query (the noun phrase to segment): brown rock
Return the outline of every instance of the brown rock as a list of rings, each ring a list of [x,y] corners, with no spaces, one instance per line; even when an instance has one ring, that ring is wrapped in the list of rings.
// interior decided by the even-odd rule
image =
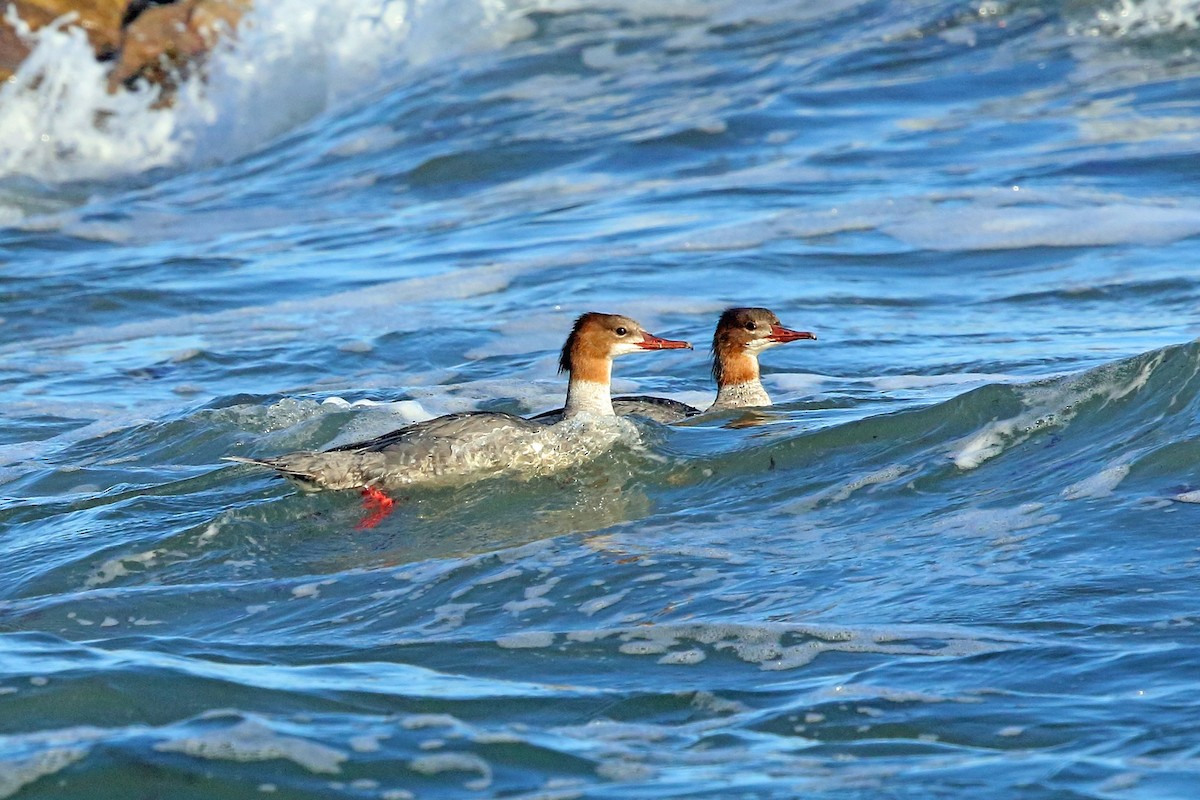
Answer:
[[[0,19],[0,81],[7,80],[29,53],[29,49],[12,28]]]
[[[114,53],[119,46],[121,35],[121,20],[128,0],[0,0],[0,79],[7,78],[29,52],[28,47],[17,37],[15,32],[3,19],[9,6],[15,6],[17,15],[35,31],[72,11],[77,15],[73,24],[83,29],[93,47],[101,57]],[[20,55],[16,58],[10,58],[9,53]]]
[[[85,31],[99,59],[116,61],[110,75],[110,91],[123,83],[130,85],[143,78],[170,86],[175,75],[182,74],[212,48],[221,34],[234,29],[251,4],[250,0],[159,0],[163,5],[151,5],[136,15],[124,30],[121,23],[131,0],[0,0],[0,80],[6,80],[29,53],[29,48],[1,17],[8,6],[15,6],[19,17],[35,31],[72,11],[78,16],[73,23]]]
[[[250,0],[180,0],[174,4],[150,7],[135,18],[126,29],[125,40],[116,64],[110,74],[110,89],[124,83],[129,85],[142,78],[171,87],[175,76],[187,74],[188,68],[212,48],[222,33],[233,31],[250,4]]]

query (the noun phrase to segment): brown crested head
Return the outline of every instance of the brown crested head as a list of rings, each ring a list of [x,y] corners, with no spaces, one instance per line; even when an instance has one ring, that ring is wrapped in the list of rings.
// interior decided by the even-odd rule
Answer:
[[[622,315],[588,312],[577,318],[560,354],[559,372],[567,372],[584,379],[597,379],[590,374],[601,368],[606,381],[608,372],[605,362],[621,354],[643,350],[651,350],[692,348],[687,342],[664,339],[648,334],[635,320]]]
[[[718,385],[757,378],[757,366],[755,358],[760,351],[772,346],[800,339],[817,339],[813,333],[784,328],[777,315],[768,309],[755,307],[737,307],[727,309],[722,313],[715,330],[712,347],[712,374]]]

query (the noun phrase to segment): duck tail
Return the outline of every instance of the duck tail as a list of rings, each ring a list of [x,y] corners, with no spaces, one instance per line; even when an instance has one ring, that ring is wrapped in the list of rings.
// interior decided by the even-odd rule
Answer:
[[[238,456],[224,456],[221,460],[239,463],[244,463],[269,468],[288,478],[306,485],[315,485],[317,476],[311,471],[291,466],[281,458],[258,459]]]

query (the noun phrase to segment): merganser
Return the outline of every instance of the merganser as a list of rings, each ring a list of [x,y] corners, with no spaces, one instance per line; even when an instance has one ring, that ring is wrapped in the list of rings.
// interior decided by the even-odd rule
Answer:
[[[615,416],[610,396],[612,358],[629,353],[692,347],[688,342],[660,338],[644,331],[637,322],[625,316],[590,312],[578,317],[560,355],[559,371],[570,373],[565,410],[561,422],[549,426],[499,411],[455,413],[404,427],[369,440],[340,446],[321,452],[304,451],[260,459],[231,456],[229,460],[273,468],[305,490],[336,489],[360,489],[370,502],[390,508],[391,500],[379,490],[413,485],[434,486],[459,485],[499,474],[516,473],[528,477],[553,473],[598,455],[620,439],[637,433],[632,424]]]
[[[759,354],[772,347],[797,340],[816,340],[816,334],[784,328],[777,315],[767,308],[730,308],[724,311],[719,320],[714,335],[712,347],[712,375],[718,386],[717,398],[706,411],[715,411],[746,407],[769,406],[773,403],[760,381]]]
[[[770,406],[772,402],[761,382],[758,356],[763,351],[780,344],[803,339],[816,340],[816,334],[784,328],[776,314],[765,308],[728,308],[722,313],[715,330],[712,347],[712,373],[718,388],[716,399],[703,413],[755,406]],[[701,410],[676,400],[651,396],[622,396],[611,400],[615,413],[622,416],[631,415],[644,417],[665,424],[673,423],[701,414]],[[555,409],[529,418],[544,424],[553,424],[563,417],[564,409]]]

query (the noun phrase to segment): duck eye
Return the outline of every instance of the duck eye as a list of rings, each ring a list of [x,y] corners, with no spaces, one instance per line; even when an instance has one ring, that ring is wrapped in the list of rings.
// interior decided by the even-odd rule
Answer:
[[[752,331],[757,329],[757,325],[755,322],[751,321],[745,324],[745,328]]]
[[[628,332],[624,326],[615,328],[615,332],[618,336],[622,337],[626,336]]]

